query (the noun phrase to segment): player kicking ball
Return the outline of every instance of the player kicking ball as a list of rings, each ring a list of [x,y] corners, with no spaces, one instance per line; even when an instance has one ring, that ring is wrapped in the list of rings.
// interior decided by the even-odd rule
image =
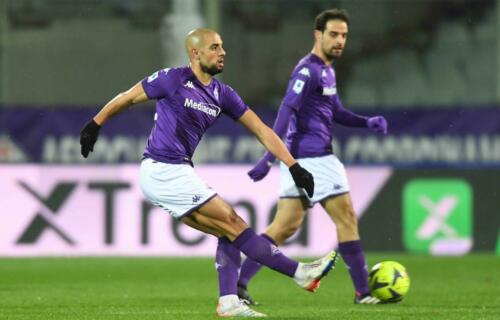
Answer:
[[[191,159],[196,147],[206,130],[223,114],[241,123],[277,158],[287,167],[296,185],[312,197],[314,193],[314,180],[312,175],[293,158],[279,137],[250,110],[234,90],[212,77],[223,71],[225,53],[220,35],[209,29],[195,29],[186,36],[185,46],[190,62],[189,66],[161,70],[144,79],[125,92],[119,94],[105,105],[83,128],[80,135],[81,153],[86,158],[93,149],[101,127],[107,120],[131,105],[152,99],[156,100],[155,122],[148,140],[140,170],[140,186],[146,198],[155,205],[162,208],[173,217],[198,230],[218,237],[216,260],[219,282],[219,303],[216,310],[218,316],[230,317],[234,316],[261,317],[266,315],[253,310],[239,300],[237,293],[237,284],[240,265],[240,251],[253,260],[293,279],[300,287],[312,292],[316,291],[322,278],[335,266],[337,254],[333,251],[324,257],[311,263],[302,263],[289,259],[267,240],[255,233],[230,205],[226,202],[195,173]]]

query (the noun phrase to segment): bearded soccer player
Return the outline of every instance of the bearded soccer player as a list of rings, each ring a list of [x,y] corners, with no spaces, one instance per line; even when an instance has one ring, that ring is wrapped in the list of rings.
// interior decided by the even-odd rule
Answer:
[[[332,152],[332,130],[334,122],[345,126],[367,128],[376,132],[387,134],[387,122],[383,116],[366,117],[355,114],[344,108],[337,91],[335,73],[331,62],[341,57],[347,40],[349,21],[348,14],[344,10],[332,9],[321,13],[316,17],[314,34],[315,42],[312,51],[298,62],[292,74],[286,94],[281,104],[273,129],[281,137],[286,134],[286,144],[289,150],[302,166],[312,173],[316,184],[314,196],[309,196],[294,184],[292,177],[282,162],[280,169],[280,197],[275,218],[262,235],[267,241],[278,246],[295,233],[302,223],[307,207],[311,207],[316,203],[320,203],[336,225],[339,245],[338,250],[347,265],[355,290],[354,302],[358,304],[377,304],[381,301],[371,295],[368,286],[368,272],[358,230],[357,219],[352,204],[346,172],[343,165]],[[255,304],[247,290],[247,284],[260,268],[260,264],[248,258],[243,264],[238,285],[239,297],[250,304]],[[267,152],[248,174],[256,182],[267,176],[275,157],[271,152]]]
[[[219,278],[219,302],[216,315],[228,317],[237,316],[260,317],[265,315],[251,309],[239,300],[237,294],[237,283],[240,264],[240,251],[258,262],[294,279],[297,284],[308,291],[314,292],[319,285],[319,281],[335,266],[336,253],[332,252],[326,256],[312,263],[299,263],[283,255],[276,247],[254,232],[240,216],[211,188],[195,173],[191,159],[194,151],[205,131],[223,114],[239,122],[249,129],[269,151],[289,167],[295,183],[312,197],[314,189],[313,176],[292,157],[279,137],[256,116],[244,103],[235,91],[212,76],[223,71],[225,54],[219,34],[209,29],[195,29],[187,35],[185,45],[190,62],[189,66],[164,69],[157,72],[139,82],[129,90],[119,94],[105,105],[94,118],[89,121],[81,131],[80,139],[82,155],[86,158],[93,149],[101,126],[111,117],[131,105],[152,99],[156,100],[155,124],[149,137],[140,169],[140,186],[147,199],[187,225],[219,238],[216,256],[216,262]]]

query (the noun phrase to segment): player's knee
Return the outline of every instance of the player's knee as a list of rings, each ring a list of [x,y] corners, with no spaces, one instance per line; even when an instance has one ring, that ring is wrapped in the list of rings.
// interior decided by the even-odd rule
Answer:
[[[224,222],[230,225],[234,225],[239,224],[242,220],[233,209],[227,209],[229,210],[225,210],[221,218]]]
[[[249,227],[246,223],[234,210],[231,209],[226,211],[218,217],[219,224],[218,225],[220,232],[231,240],[233,240],[247,228]]]

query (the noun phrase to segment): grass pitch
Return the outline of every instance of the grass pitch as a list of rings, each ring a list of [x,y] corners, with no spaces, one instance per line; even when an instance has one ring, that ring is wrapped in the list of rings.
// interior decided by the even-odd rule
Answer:
[[[149,258],[35,258],[9,259],[0,259],[0,319],[214,319],[218,292],[216,275],[213,259]],[[262,270],[250,285],[250,291],[261,305],[255,309],[277,319],[500,319],[500,257],[490,254],[472,255],[452,258],[390,254],[369,254],[367,258],[370,266],[382,260],[397,260],[408,268],[412,282],[408,295],[402,303],[393,305],[367,306],[352,305],[353,289],[345,266],[341,260],[336,269],[325,279],[317,293],[312,294],[298,288],[290,279],[268,270]]]

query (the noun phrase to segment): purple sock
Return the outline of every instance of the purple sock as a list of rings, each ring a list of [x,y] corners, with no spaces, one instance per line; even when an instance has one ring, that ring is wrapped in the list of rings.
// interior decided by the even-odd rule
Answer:
[[[338,249],[345,263],[347,264],[351,278],[358,296],[361,296],[369,293],[368,280],[368,273],[364,255],[360,240],[354,240],[356,241],[351,241],[339,243]]]
[[[241,260],[240,251],[231,243],[229,239],[225,237],[218,238],[218,243],[215,260],[218,274],[219,288],[219,296],[232,295],[237,295],[237,284]]]
[[[298,266],[298,262],[290,259],[280,252],[277,247],[271,244],[262,237],[258,235],[250,228],[245,230],[234,240],[233,244],[248,257],[272,269],[293,278]]]
[[[243,287],[246,288],[249,282],[261,268],[262,264],[248,257],[247,258],[243,263],[241,269],[240,276],[238,281],[238,285]],[[267,235],[263,233],[263,234],[259,235],[273,245],[276,245],[273,239],[271,238]]]

